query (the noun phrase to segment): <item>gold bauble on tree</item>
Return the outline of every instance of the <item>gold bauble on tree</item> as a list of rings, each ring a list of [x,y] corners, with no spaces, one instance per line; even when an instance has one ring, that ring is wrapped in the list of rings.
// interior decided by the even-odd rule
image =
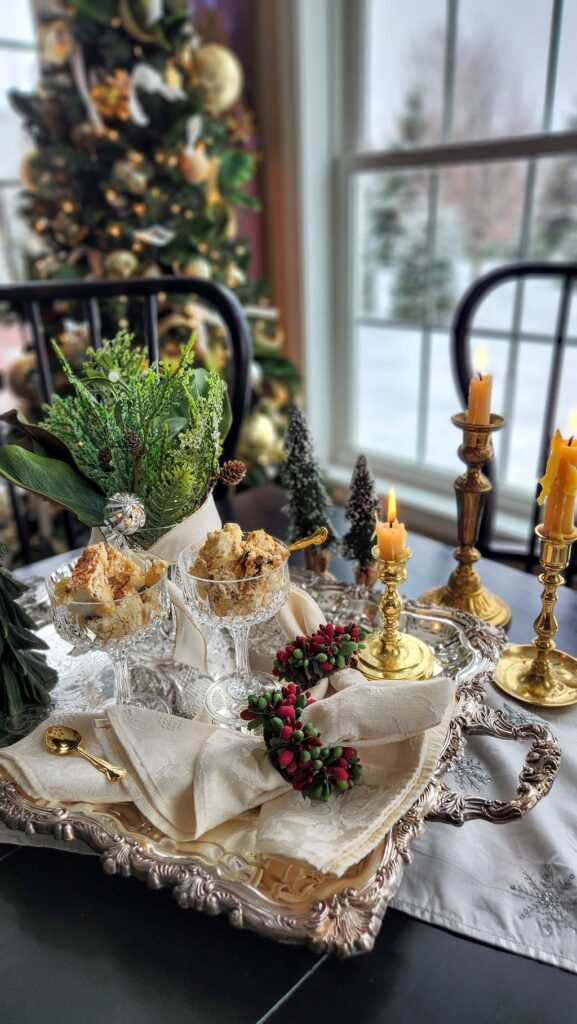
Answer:
[[[107,254],[104,259],[104,267],[105,273],[109,276],[119,278],[128,278],[132,276],[138,267],[138,259],[136,255],[129,250],[116,250]]]
[[[74,45],[74,40],[65,19],[57,17],[40,23],[38,29],[40,59],[42,63],[57,66],[64,66],[70,59]]]
[[[209,261],[202,257],[199,256],[186,263],[183,269],[183,274],[209,280],[212,276],[212,267]]]
[[[193,54],[193,78],[202,90],[205,104],[210,113],[217,115],[229,109],[240,99],[243,87],[243,72],[239,61],[232,51],[225,47],[215,43],[211,43],[199,47]]]
[[[129,105],[131,86],[129,73],[123,69],[116,69],[113,73],[106,75],[103,79],[92,86],[90,91],[92,100],[97,111],[104,118],[123,120],[128,120],[130,116]]]
[[[186,147],[181,154],[178,160],[178,166],[185,180],[189,184],[199,184],[207,180],[210,171],[211,161],[207,156],[204,147],[201,145],[196,147]]]

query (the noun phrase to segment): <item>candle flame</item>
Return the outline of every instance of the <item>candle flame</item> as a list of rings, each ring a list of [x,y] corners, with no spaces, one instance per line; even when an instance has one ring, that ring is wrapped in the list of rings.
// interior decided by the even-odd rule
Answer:
[[[387,518],[388,522],[392,524],[397,517],[397,508],[396,495],[395,488],[392,487],[389,492],[388,498],[387,511]]]
[[[479,343],[476,348],[473,357],[473,368],[475,373],[482,375],[486,373],[488,364],[488,355],[487,346],[483,343]]]
[[[571,436],[577,435],[577,407],[572,409],[569,415],[567,430],[567,433]]]

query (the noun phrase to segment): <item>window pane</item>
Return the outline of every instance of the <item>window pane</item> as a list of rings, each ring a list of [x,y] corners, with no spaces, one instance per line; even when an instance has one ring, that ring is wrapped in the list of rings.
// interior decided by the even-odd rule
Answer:
[[[439,171],[439,205],[435,260],[444,269],[445,287],[448,301],[442,304],[436,302],[434,322],[438,324],[450,324],[456,304],[468,286],[482,274],[517,256],[521,225],[526,168],[522,161],[453,166]],[[487,302],[487,312],[482,306],[475,321],[477,327],[511,329],[513,287],[504,285],[497,288]]]
[[[0,28],[0,39],[22,42],[32,42],[34,38],[34,31],[32,15],[32,0],[17,0],[17,2],[2,4],[2,16]]]
[[[577,346],[571,345],[565,352],[564,361],[555,420],[556,424],[565,436],[573,435],[577,437]]]
[[[376,452],[382,457],[415,459],[416,453],[419,368],[421,348],[421,333],[416,331],[357,326],[355,342],[356,386],[354,399],[355,419],[353,426],[354,444],[359,450]]]
[[[377,149],[433,143],[440,140],[443,98],[442,93],[446,12],[446,0],[368,0],[366,45],[362,51],[368,55],[366,66],[366,86],[367,108],[365,112],[366,146]]]
[[[561,157],[543,159],[538,162],[535,219],[532,240],[531,255],[537,258],[549,259],[572,260],[577,259],[577,155],[569,154]]]
[[[561,32],[561,39],[556,87],[553,129],[557,131],[570,129],[575,130],[577,126],[577,83],[575,75],[575,69],[577,62],[577,4],[572,0],[563,4],[563,10]]]
[[[422,320],[424,315],[424,297],[423,278],[427,265],[426,250],[429,176],[427,172],[403,170],[361,175],[358,181],[357,200],[357,258],[354,263],[359,269],[356,285],[356,308],[367,314],[397,320]]]
[[[534,343],[526,342],[520,344],[516,383],[514,393],[513,415],[506,429],[510,432],[510,451],[505,480],[507,484],[533,493],[539,473],[538,463],[543,425],[543,413],[545,408],[553,347],[551,343]]]
[[[542,127],[551,16],[551,0],[478,0],[460,0],[458,7],[458,28],[456,60],[454,127],[454,138],[460,140],[480,139],[506,135],[514,135],[539,131]]]
[[[22,126],[22,120],[10,106],[7,93],[11,89],[32,90],[36,80],[36,57],[34,53],[4,49],[0,49],[0,136],[2,143],[0,161],[0,178],[18,180],[20,163],[24,150],[31,147],[26,143]]]

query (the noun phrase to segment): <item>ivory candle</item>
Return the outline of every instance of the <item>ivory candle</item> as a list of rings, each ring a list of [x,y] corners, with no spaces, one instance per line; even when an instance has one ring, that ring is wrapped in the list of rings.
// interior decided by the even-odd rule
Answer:
[[[490,425],[491,401],[493,382],[493,376],[485,373],[487,362],[487,356],[486,347],[481,345],[476,350],[473,362],[476,372],[474,377],[470,380],[467,418],[469,423],[480,425]]]
[[[552,539],[560,539],[572,534],[574,530],[575,504],[577,495],[577,438],[571,437],[566,441],[558,429],[551,443],[551,450],[544,476],[540,479],[541,491],[538,498],[539,506],[546,500],[545,517],[543,527],[545,536]]]
[[[407,543],[407,533],[404,524],[398,522],[397,515],[396,496],[394,488],[391,488],[388,498],[387,519],[384,523],[377,519],[376,530],[379,549],[379,557],[384,561],[396,561],[403,556]]]

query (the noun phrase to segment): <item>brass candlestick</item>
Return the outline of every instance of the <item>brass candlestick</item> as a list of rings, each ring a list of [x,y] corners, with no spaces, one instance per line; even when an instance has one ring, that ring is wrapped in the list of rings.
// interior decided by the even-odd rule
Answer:
[[[399,630],[398,623],[403,604],[397,588],[407,577],[406,563],[412,556],[412,551],[407,548],[402,556],[396,561],[385,561],[380,558],[378,546],[373,549],[373,556],[377,562],[378,577],[385,587],[380,604],[384,622],[383,629],[372,633],[366,638],[364,648],[359,655],[360,669],[368,679],[422,679],[429,678],[438,672],[440,668],[434,657],[432,650],[420,639]]]
[[[539,561],[544,570],[539,579],[543,586],[541,611],[534,623],[536,634],[532,644],[510,646],[504,649],[495,672],[495,681],[502,690],[524,702],[542,706],[563,706],[577,703],[577,658],[556,649],[553,638],[559,629],[554,614],[558,588],[566,582],[560,572],[569,564],[572,543],[577,539],[577,530],[562,540],[550,540],[544,534],[542,526],[538,526],[535,531],[541,542]]]
[[[491,483],[481,471],[481,466],[491,458],[493,453],[490,435],[505,425],[504,418],[492,413],[489,425],[469,424],[466,411],[452,416],[452,422],[463,431],[464,439],[458,450],[459,457],[467,465],[467,472],[456,479],[454,483],[457,503],[459,545],[453,554],[459,564],[445,585],[426,591],[419,599],[424,603],[460,609],[497,626],[506,626],[511,620],[511,610],[506,602],[484,588],[478,573],[474,566],[481,556],[475,546],[487,496],[491,489]]]

